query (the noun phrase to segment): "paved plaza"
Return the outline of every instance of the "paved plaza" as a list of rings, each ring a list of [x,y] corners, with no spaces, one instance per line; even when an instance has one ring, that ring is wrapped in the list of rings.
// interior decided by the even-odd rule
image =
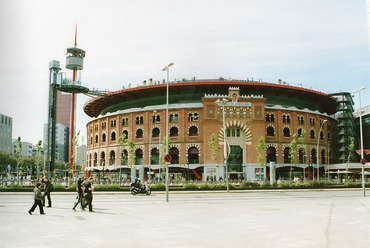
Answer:
[[[45,209],[46,215],[40,215],[38,207],[31,217],[27,212],[33,203],[32,193],[0,193],[0,215],[1,219],[0,236],[1,247],[329,247],[370,247],[370,195],[363,198],[362,191],[358,190],[337,190],[315,191],[308,190],[294,191],[264,191],[222,192],[170,192],[169,202],[166,202],[166,195],[162,192],[153,192],[151,196],[141,195],[132,196],[127,192],[94,192],[94,212],[71,211],[76,194],[72,193],[52,193],[53,207]]]

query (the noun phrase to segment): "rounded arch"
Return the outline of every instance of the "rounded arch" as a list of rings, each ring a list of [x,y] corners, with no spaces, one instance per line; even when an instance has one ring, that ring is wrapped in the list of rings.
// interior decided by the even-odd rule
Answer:
[[[275,127],[272,125],[268,125],[266,128],[266,135],[270,137],[274,137],[275,135]]]
[[[287,138],[291,136],[291,132],[290,127],[286,126],[283,128],[283,137]]]
[[[171,164],[179,164],[179,151],[177,147],[171,147],[171,150],[170,148],[169,152],[172,158],[171,160]]]
[[[98,161],[98,157],[96,152],[95,152],[93,157],[94,161],[93,159],[93,164],[96,168]]]
[[[245,133],[245,141],[246,145],[251,145],[252,143],[252,134],[250,130],[249,126],[242,122],[237,120],[234,120],[227,123],[225,123],[225,128],[227,129],[232,126],[241,128]],[[220,128],[219,134],[218,136],[219,144],[222,145],[224,144],[224,132],[226,131],[222,128]]]
[[[159,154],[160,152],[158,148],[155,147],[151,149],[151,158],[150,160],[152,165],[158,165],[159,163]]]
[[[189,129],[189,136],[198,136],[198,127],[194,125],[192,125]]]
[[[115,151],[113,150],[111,150],[109,154],[109,165],[114,165],[115,163],[115,157],[116,159]]]
[[[159,137],[160,135],[160,129],[158,127],[154,127],[152,130],[152,137],[155,138]]]
[[[105,166],[105,153],[103,150],[100,154],[100,166]]]
[[[135,165],[142,165],[143,163],[143,150],[141,148],[137,148],[139,149],[136,149],[135,154]]]
[[[170,137],[178,137],[179,133],[179,130],[177,126],[173,126],[171,127],[170,128]]]
[[[126,130],[123,130],[122,135],[125,135],[125,140],[129,138],[128,130],[124,129]]]
[[[193,146],[191,148],[190,146],[187,153],[188,155],[188,163],[191,164],[198,164],[199,162],[199,149],[197,147]]]
[[[140,128],[139,127],[136,131],[136,138],[143,138],[143,130]]]
[[[267,148],[266,151],[266,159],[267,163],[274,162],[276,162],[276,159],[277,155],[276,157],[277,149],[273,146],[271,146]]]

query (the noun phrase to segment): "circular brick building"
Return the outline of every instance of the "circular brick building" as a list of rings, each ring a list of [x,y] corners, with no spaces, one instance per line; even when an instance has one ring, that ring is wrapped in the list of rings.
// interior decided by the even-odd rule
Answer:
[[[331,116],[336,113],[336,99],[324,93],[309,89],[287,85],[283,83],[268,83],[245,80],[187,80],[169,83],[169,127],[167,131],[170,141],[169,152],[172,158],[169,166],[172,178],[200,179],[205,180],[224,178],[225,174],[224,159],[224,131],[227,142],[228,157],[227,162],[230,179],[252,179],[270,176],[270,162],[275,162],[276,169],[274,177],[281,178],[293,175],[311,178],[317,175],[316,169],[320,167],[320,176],[324,173],[323,165],[335,162],[337,137],[337,121]],[[163,153],[161,142],[166,135],[166,83],[151,82],[142,86],[115,91],[88,101],[84,107],[85,114],[93,118],[87,125],[87,170],[100,169],[104,166],[110,170],[118,168],[133,167],[137,169],[141,177],[154,176],[158,177]],[[304,129],[306,134],[305,141],[297,142],[296,155],[291,161],[289,153],[294,133],[301,135]],[[263,153],[267,167],[261,167],[257,160],[258,155],[257,146],[262,136],[265,143]],[[122,134],[135,145],[132,149],[127,144],[121,150],[119,138]],[[214,147],[210,145],[212,134],[216,137]]]

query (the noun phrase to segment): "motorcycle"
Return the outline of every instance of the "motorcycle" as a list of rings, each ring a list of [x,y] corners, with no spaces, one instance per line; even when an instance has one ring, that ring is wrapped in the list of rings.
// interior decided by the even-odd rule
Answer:
[[[151,193],[151,189],[146,185],[142,185],[145,187],[143,188],[139,187],[133,183],[131,183],[131,186],[130,191],[132,195],[141,194],[139,193],[150,195]]]

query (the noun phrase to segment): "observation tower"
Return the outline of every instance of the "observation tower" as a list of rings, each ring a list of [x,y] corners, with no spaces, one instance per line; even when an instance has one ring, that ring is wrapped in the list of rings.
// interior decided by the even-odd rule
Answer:
[[[70,145],[69,150],[70,154],[69,158],[70,164],[69,162],[71,172],[73,177],[73,170],[74,151],[73,147],[75,131],[75,123],[76,93],[85,93],[89,92],[89,89],[81,84],[81,79],[77,80],[77,72],[83,69],[83,60],[86,54],[86,53],[83,49],[77,48],[77,27],[76,29],[75,36],[75,40],[74,47],[65,49],[66,61],[66,68],[73,71],[73,76],[72,80],[64,79],[62,80],[60,88],[61,91],[70,93],[72,94],[71,107],[71,114],[70,137]]]

